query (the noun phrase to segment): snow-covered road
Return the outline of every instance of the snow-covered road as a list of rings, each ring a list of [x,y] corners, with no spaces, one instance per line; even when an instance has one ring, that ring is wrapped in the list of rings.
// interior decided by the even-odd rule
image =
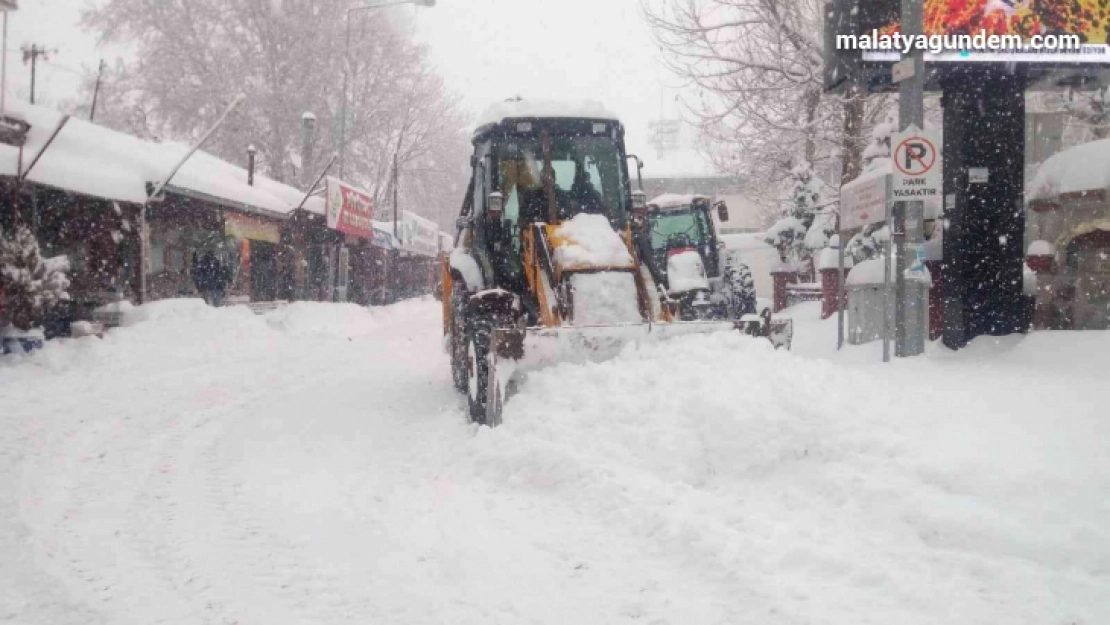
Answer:
[[[150,623],[476,623],[883,623],[1090,625],[1110,622],[1110,425],[1105,367],[1110,358],[1110,333],[1045,334],[974,346],[958,356],[942,355],[880,369],[802,358],[738,336],[698,337],[630,352],[609,364],[558,367],[535,374],[506,408],[504,426],[493,431],[467,425],[440,346],[437,302],[409,302],[371,313],[352,306],[298,305],[259,318],[242,309],[214,310],[186,300],[139,308],[135,323],[101,340],[58,341],[33,357],[0,365],[0,619],[34,624]]]

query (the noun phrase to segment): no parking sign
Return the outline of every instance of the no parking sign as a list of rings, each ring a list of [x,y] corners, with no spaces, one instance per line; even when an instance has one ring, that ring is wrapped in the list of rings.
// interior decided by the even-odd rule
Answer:
[[[941,152],[941,134],[936,131],[922,130],[912,125],[905,130],[891,136],[893,168],[892,193],[894,201],[923,201],[941,197],[943,186],[943,160]]]

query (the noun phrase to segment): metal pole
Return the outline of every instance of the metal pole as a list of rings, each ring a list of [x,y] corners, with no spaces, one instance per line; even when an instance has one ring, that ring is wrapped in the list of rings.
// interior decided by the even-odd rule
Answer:
[[[101,87],[102,77],[105,66],[104,60],[101,60],[99,64],[98,75],[94,91],[90,112],[90,122],[94,120],[98,99],[98,95]]]
[[[71,116],[65,114],[43,146],[34,157],[25,171],[20,171],[17,168],[17,180],[20,184],[26,179],[33,168],[39,161],[43,155],[50,147],[58,135],[68,122]],[[18,165],[20,169],[22,165],[21,161]]]
[[[338,158],[338,154],[333,154],[327,165],[317,177],[315,181],[307,191],[301,201],[296,208],[295,211],[302,209],[304,205],[314,192]]]
[[[147,200],[148,203],[151,198],[157,197],[177,172],[184,164],[208,139],[222,124],[228,115],[245,99],[245,95],[239,94],[231,103],[220,117],[206,132],[202,137],[177,163],[166,178],[158,183],[157,187]]]
[[[838,309],[837,314],[837,324],[838,328],[837,341],[837,351],[841,350],[844,344],[844,322],[845,294],[844,250],[845,246],[844,234],[839,227],[840,220],[838,215],[837,222],[838,252],[838,266],[837,305]]]
[[[348,96],[350,61],[351,17],[352,13],[384,8],[406,4],[413,4],[430,8],[435,6],[435,0],[396,0],[391,2],[382,2],[370,5],[350,8],[346,12],[346,30],[344,60],[344,71],[343,94],[341,110],[339,161],[340,166],[339,173],[340,180],[344,178],[345,172],[346,153],[345,149],[346,139],[346,124],[349,94]]]
[[[6,78],[7,56],[8,26],[8,11],[3,11],[3,50],[0,54],[3,58],[0,61],[0,115],[4,114],[6,110]]]
[[[350,53],[349,53],[351,34],[351,23],[350,25],[351,13],[356,9],[349,9],[346,14],[346,40],[344,56],[344,65],[343,98],[341,110],[340,142],[339,157],[339,175],[340,179],[344,179],[345,175],[345,154],[346,120],[347,116],[350,62]]]
[[[398,236],[398,184],[399,180],[398,167],[398,155],[396,151],[393,158],[393,234],[396,239]]]
[[[31,75],[30,94],[30,104],[35,105],[36,80],[36,73],[38,50],[34,44],[32,44],[30,50]]]
[[[924,327],[920,320],[920,313],[926,305],[921,288],[915,284],[911,290],[907,288],[905,273],[915,257],[917,248],[923,244],[923,201],[898,202],[893,224],[897,233],[896,272],[897,290],[896,325],[897,331],[896,356],[903,357],[918,355],[924,352]],[[915,48],[905,57],[913,60],[914,72],[912,77],[899,84],[899,126],[903,131],[912,126],[924,129],[923,109],[924,77],[923,50]],[[916,37],[923,33],[923,0],[903,0],[901,4],[901,21],[903,33],[908,37]]]
[[[884,265],[883,308],[883,362],[886,363],[890,361],[890,276],[890,265],[892,244],[890,239],[893,237],[888,236],[882,257]],[[888,225],[888,233],[890,229]]]

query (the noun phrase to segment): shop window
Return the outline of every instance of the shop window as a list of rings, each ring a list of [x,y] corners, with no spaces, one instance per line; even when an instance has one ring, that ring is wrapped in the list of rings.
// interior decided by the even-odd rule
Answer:
[[[186,256],[184,248],[175,247],[170,249],[168,252],[168,264],[171,271],[184,274],[186,265]]]
[[[150,254],[150,273],[155,274],[162,273],[165,269],[165,249],[162,243],[152,241],[149,254]]]

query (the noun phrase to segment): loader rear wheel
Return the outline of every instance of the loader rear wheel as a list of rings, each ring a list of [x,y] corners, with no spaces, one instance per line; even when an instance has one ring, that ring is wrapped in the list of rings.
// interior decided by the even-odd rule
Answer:
[[[466,386],[468,401],[468,409],[470,420],[481,425],[488,425],[487,420],[490,376],[489,357],[491,326],[486,320],[476,319],[469,322],[466,340]]]

